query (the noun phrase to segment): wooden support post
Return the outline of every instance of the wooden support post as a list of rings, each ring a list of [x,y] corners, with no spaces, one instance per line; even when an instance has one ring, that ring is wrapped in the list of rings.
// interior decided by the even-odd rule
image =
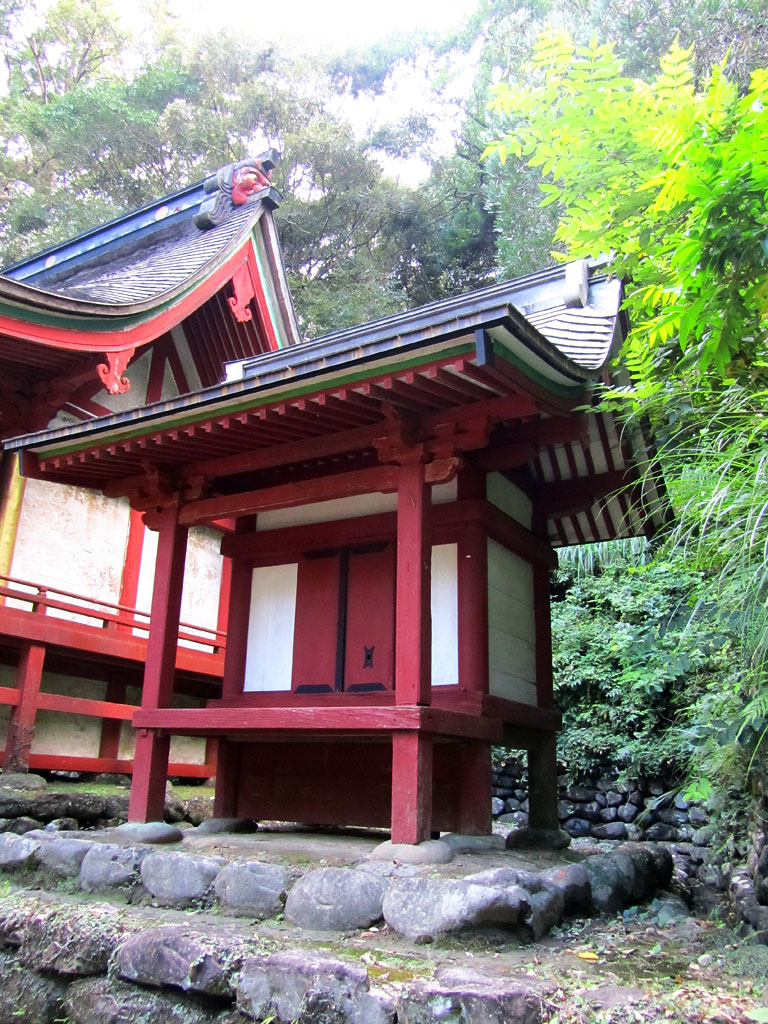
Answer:
[[[102,722],[99,753],[99,758],[106,758],[114,760],[118,759],[122,725],[122,719],[103,719]],[[125,703],[127,686],[123,680],[110,680],[106,687],[105,701],[112,703]]]
[[[18,704],[12,710],[8,731],[3,766],[4,773],[26,773],[29,769],[29,758],[35,730],[35,721],[45,655],[45,646],[25,641],[22,646],[17,671]]]
[[[477,692],[489,693],[489,632],[487,532],[479,522],[467,523],[458,536],[458,631],[459,689]]]
[[[430,492],[426,485],[424,463],[414,461],[400,466],[398,478],[395,684],[397,704],[429,704],[431,699],[431,616],[430,612],[431,548],[429,521]]]
[[[131,509],[130,515],[129,528],[122,573],[119,602],[123,606],[135,607],[137,599],[141,562],[143,549],[145,529],[141,513]],[[123,631],[132,631],[133,627],[131,623],[120,623],[118,628]],[[120,616],[128,614],[122,612]]]
[[[226,615],[227,643],[225,651],[222,691],[224,697],[238,696],[243,693],[251,599],[253,566],[242,558],[225,558],[225,563],[229,563]],[[214,816],[219,817],[236,817],[239,781],[239,746],[222,738],[219,742],[216,757],[216,781],[214,799]],[[256,516],[244,516],[237,519],[235,526],[235,534],[251,533],[255,530]]]
[[[478,740],[456,746],[455,760],[459,818],[456,829],[459,833],[467,835],[487,835],[491,833],[491,745]]]
[[[395,731],[392,738],[392,780],[391,839],[393,843],[417,844],[429,838],[431,833],[432,801],[432,737],[418,732]]]
[[[558,812],[558,778],[556,744],[556,736],[554,732],[544,732],[533,741],[527,750],[529,788],[528,792],[529,804],[529,824],[532,828],[556,830],[560,827]]]
[[[554,707],[551,624],[550,569],[538,561],[532,565],[533,577],[533,590],[535,633],[535,662],[537,701],[538,707],[549,708]],[[545,515],[536,514],[533,519],[534,535],[547,542],[547,524]]]
[[[170,706],[173,693],[176,654],[186,551],[187,530],[179,526],[177,508],[167,508],[158,514],[159,536],[142,697],[142,709],[153,709]],[[161,820],[163,816],[170,738],[142,728],[137,735],[129,810],[129,821]]]
[[[219,742],[217,757],[216,781],[213,812],[215,817],[237,817],[239,769],[239,756],[241,745],[222,738]]]

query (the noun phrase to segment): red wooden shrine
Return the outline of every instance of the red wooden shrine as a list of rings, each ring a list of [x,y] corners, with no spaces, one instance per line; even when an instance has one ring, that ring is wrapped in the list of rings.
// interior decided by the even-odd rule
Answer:
[[[652,527],[662,511],[640,436],[624,436],[610,414],[592,410],[594,388],[622,334],[619,282],[581,261],[285,349],[271,347],[231,362],[218,381],[186,395],[9,440],[26,476],[96,489],[127,500],[159,537],[141,708],[132,717],[137,735],[130,814],[135,821],[161,817],[172,736],[201,736],[217,742],[216,811],[218,815],[390,827],[394,842],[417,843],[439,829],[480,834],[490,829],[491,746],[499,743],[528,751],[531,825],[557,828],[555,734],[559,721],[552,697],[548,578],[558,545],[627,536]],[[227,640],[221,689],[196,708],[172,706],[178,681],[177,642],[188,530],[203,525],[219,527],[228,578]],[[257,273],[252,272],[230,309],[239,320],[258,308]]]

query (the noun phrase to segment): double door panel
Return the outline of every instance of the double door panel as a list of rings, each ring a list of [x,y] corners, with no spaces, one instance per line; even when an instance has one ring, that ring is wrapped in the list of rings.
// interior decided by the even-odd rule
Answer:
[[[339,550],[304,556],[299,560],[293,657],[292,690],[298,693],[348,692],[372,692],[393,689],[394,658],[395,547],[391,542],[385,545]]]

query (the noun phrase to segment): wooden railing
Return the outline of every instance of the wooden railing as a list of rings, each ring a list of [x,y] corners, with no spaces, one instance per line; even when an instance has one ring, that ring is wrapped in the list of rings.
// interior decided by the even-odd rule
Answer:
[[[30,680],[20,668],[15,687],[0,686],[0,705],[10,706],[23,722],[22,729],[10,729],[7,749],[0,751],[0,765],[8,758],[33,770],[62,770],[133,773],[133,762],[119,757],[120,725],[130,721],[139,707],[125,701],[126,683],[109,682],[105,700],[47,692],[40,688],[40,672],[35,680]],[[91,657],[103,648],[105,656],[126,657],[124,637],[133,642],[127,646],[132,658],[141,658],[150,623],[150,614],[136,608],[68,591],[58,587],[0,574],[0,633],[3,628],[3,612],[46,617],[48,622],[33,630],[13,625],[22,644],[39,650],[58,643],[76,650],[87,650]],[[37,754],[29,750],[37,711],[45,711],[96,718],[102,721],[101,741],[98,756],[80,756],[69,753]],[[181,621],[178,632],[179,651],[198,661],[219,656],[206,663],[220,666],[226,644],[226,632]],[[170,763],[169,775],[207,778],[215,774],[215,744],[206,747],[205,764]],[[106,644],[94,630],[109,632],[112,640]]]
[[[5,605],[9,601],[20,602],[33,612],[45,615],[50,610],[76,616],[76,621],[90,620],[90,624],[109,630],[141,631],[145,635],[149,628],[150,614],[136,608],[81,595],[48,585],[0,574],[0,597]],[[226,645],[226,632],[214,628],[181,622],[178,634],[179,642],[185,644],[193,643],[214,654],[222,653]]]

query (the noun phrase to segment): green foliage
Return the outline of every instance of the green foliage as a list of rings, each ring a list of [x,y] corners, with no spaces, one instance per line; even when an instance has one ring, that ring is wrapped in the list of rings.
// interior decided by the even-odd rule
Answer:
[[[595,256],[608,251],[615,253],[615,271],[628,281],[626,302],[634,327],[623,355],[636,385],[645,394],[653,387],[655,375],[681,352],[687,365],[701,372],[750,367],[765,339],[765,273],[768,262],[768,145],[768,71],[756,71],[744,97],[716,66],[705,90],[695,91],[691,53],[673,44],[653,84],[626,78],[611,45],[576,46],[565,33],[544,35],[535,46],[535,86],[501,85],[496,91],[496,110],[511,119],[510,132],[486,151],[501,157],[522,155],[547,178],[545,204],[557,203],[564,209],[555,238],[570,256]]]
[[[691,709],[702,695],[723,685],[732,673],[729,661],[736,638],[713,619],[711,607],[695,600],[703,588],[703,575],[686,569],[682,561],[634,565],[617,555],[612,563],[594,574],[560,569],[558,585],[563,597],[553,605],[554,666],[557,701],[565,720],[560,742],[561,755],[568,764],[581,770],[609,762],[631,774],[678,770],[695,758],[698,739],[691,734]]]
[[[612,251],[614,269],[626,279],[626,301],[632,326],[623,354],[631,384],[608,392],[603,404],[638,418],[653,434],[676,520],[653,563],[578,579],[558,612],[558,672],[568,725],[564,747],[571,758],[596,758],[599,752],[624,764],[649,767],[665,758],[687,768],[700,790],[742,788],[763,776],[768,733],[768,530],[766,413],[768,356],[766,297],[768,293],[768,158],[766,154],[768,69],[754,69],[748,89],[742,93],[718,65],[700,89],[693,54],[674,43],[652,83],[626,77],[610,45],[576,46],[566,34],[548,34],[537,43],[531,89],[508,84],[497,89],[496,110],[508,119],[508,134],[488,149],[500,159],[523,158],[546,178],[544,204],[556,205],[561,213],[557,235],[563,256],[593,256]]]

